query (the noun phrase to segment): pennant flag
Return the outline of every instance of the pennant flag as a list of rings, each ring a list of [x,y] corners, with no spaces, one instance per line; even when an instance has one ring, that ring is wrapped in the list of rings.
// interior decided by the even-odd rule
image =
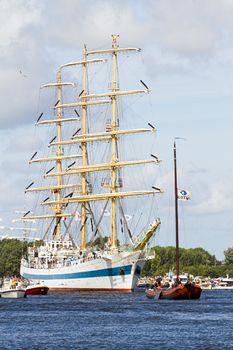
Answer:
[[[127,214],[125,216],[126,221],[130,221],[132,218],[132,216]]]
[[[103,216],[110,216],[110,214],[109,210],[105,209],[105,210],[102,209]]]
[[[81,213],[77,211],[75,215],[75,221],[81,221]]]
[[[178,190],[178,199],[181,200],[190,200],[190,192],[189,192],[185,190]]]

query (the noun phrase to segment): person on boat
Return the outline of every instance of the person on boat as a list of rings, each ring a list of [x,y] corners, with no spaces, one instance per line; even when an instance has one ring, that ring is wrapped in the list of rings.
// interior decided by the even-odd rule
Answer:
[[[170,287],[170,284],[167,280],[164,284],[164,288],[166,288],[166,289]]]
[[[174,284],[173,282],[172,287],[175,287],[181,284],[181,281],[179,277],[178,277],[174,280]]]
[[[157,277],[155,280],[154,285],[154,289],[161,289],[163,287],[162,284],[162,278],[161,277]]]
[[[18,282],[14,280],[12,282],[11,280],[10,288],[15,289],[18,284]]]
[[[146,291],[150,291],[154,290],[154,285],[148,284],[147,288],[146,286]]]
[[[192,284],[193,282],[194,284],[194,279],[192,275],[188,274],[188,278],[187,282]]]

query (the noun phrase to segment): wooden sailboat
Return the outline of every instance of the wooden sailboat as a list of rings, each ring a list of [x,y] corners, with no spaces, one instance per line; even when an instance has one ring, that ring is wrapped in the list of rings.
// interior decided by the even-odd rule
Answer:
[[[57,135],[49,142],[49,147],[54,152],[46,158],[36,158],[37,151],[33,155],[29,163],[52,163],[53,167],[45,172],[44,178],[54,182],[38,187],[33,187],[34,181],[27,187],[25,192],[48,192],[48,196],[40,204],[45,210],[41,213],[31,215],[29,210],[24,216],[24,220],[43,220],[47,225],[42,233],[44,244],[39,247],[30,247],[26,256],[21,261],[21,276],[34,281],[42,280],[50,290],[61,291],[83,290],[129,291],[134,289],[145,261],[145,246],[160,224],[160,219],[155,219],[149,226],[144,228],[143,234],[139,240],[135,242],[129,229],[126,230],[130,236],[131,245],[124,248],[119,245],[119,213],[126,228],[127,224],[122,202],[126,198],[144,196],[152,196],[163,191],[155,187],[151,190],[123,191],[120,170],[125,167],[137,165],[156,164],[160,162],[158,158],[152,155],[152,159],[138,160],[120,160],[119,151],[119,141],[123,135],[154,132],[155,128],[149,123],[150,128],[124,130],[120,129],[118,111],[118,102],[121,96],[148,93],[148,88],[144,85],[144,90],[133,90],[125,91],[119,89],[118,70],[117,62],[119,54],[141,51],[137,48],[119,48],[117,41],[117,35],[112,35],[112,48],[103,50],[90,51],[84,46],[82,59],[77,62],[70,62],[59,67],[56,83],[46,84],[41,88],[56,88],[56,102],[54,106],[54,116],[42,120],[43,112],[37,120],[37,125],[54,126]],[[106,92],[90,93],[87,72],[91,64],[102,64],[106,62],[102,55],[110,57],[112,74],[110,83]],[[64,82],[62,78],[65,70],[81,67],[83,80],[81,90],[74,102],[68,104],[64,101],[63,89],[73,86],[72,82]],[[94,205],[99,202],[104,203],[102,214],[110,205],[110,223],[106,236],[110,238],[102,249],[92,248],[89,240],[101,236],[100,225],[104,215],[96,216]],[[100,115],[96,115],[95,121],[90,125],[89,113],[92,106],[108,106],[107,113],[111,115],[108,127],[104,130],[94,130],[95,122]],[[108,143],[110,158],[103,162],[96,162],[91,152],[101,143]],[[97,177],[102,172],[107,172],[108,182],[94,187],[92,183],[92,174],[96,175],[95,182],[101,183]],[[70,123],[74,123],[73,136],[69,139],[64,139],[64,127]],[[81,237],[76,240],[72,235],[72,225],[76,235],[79,231]],[[73,146],[76,150],[71,153]],[[68,163],[72,158],[72,164]],[[81,121],[81,126],[77,125]]]
[[[202,290],[200,286],[188,280],[185,284],[182,284],[179,277],[180,275],[180,271],[179,238],[179,228],[178,205],[178,197],[177,174],[177,169],[176,146],[176,142],[174,139],[174,186],[175,208],[175,217],[176,239],[176,279],[173,286],[169,288],[164,289],[159,286],[155,288],[146,290],[146,294],[148,298],[167,299],[173,300],[192,299],[199,299],[201,294]]]

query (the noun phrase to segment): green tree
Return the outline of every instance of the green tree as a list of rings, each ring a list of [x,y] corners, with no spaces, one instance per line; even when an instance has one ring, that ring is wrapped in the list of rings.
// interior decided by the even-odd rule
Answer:
[[[229,248],[224,251],[225,261],[226,264],[233,264],[233,247],[231,247]]]
[[[27,243],[25,242],[20,241],[16,239],[5,239],[1,241],[0,242],[0,275],[3,276],[11,276],[15,275],[19,276],[20,274],[20,262],[22,255],[26,251],[27,247]]]
[[[204,249],[199,247],[200,248],[189,248],[191,249],[180,248],[180,271],[188,272],[194,275],[212,276],[215,277],[218,275],[219,269],[217,268],[221,263],[217,260],[215,256],[210,254]],[[147,275],[153,277],[157,275],[163,275],[172,269],[174,271],[176,263],[176,251],[175,247],[160,247],[156,246],[151,249],[151,254],[155,255],[154,259],[147,261],[145,267],[145,271],[143,268],[142,274],[143,276]],[[223,272],[223,268],[221,271]]]

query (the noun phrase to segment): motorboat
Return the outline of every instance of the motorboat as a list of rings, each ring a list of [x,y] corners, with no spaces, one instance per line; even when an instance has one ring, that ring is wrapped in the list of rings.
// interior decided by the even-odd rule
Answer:
[[[26,288],[26,295],[47,295],[47,294],[49,290],[49,289],[46,285],[42,284],[36,284],[32,285],[28,285]]]
[[[2,299],[3,298],[22,298],[26,297],[26,290],[22,288],[14,288],[16,289],[11,288],[9,289],[2,289],[0,293]]]
[[[215,290],[217,289],[220,289],[233,290],[233,278],[229,278],[229,276],[225,277],[218,278],[218,279],[214,281],[214,286],[211,288]]]
[[[3,298],[22,298],[26,297],[26,288],[22,287],[20,283],[16,280],[8,280],[10,281],[5,280],[2,285],[2,287],[0,291],[0,296]]]

